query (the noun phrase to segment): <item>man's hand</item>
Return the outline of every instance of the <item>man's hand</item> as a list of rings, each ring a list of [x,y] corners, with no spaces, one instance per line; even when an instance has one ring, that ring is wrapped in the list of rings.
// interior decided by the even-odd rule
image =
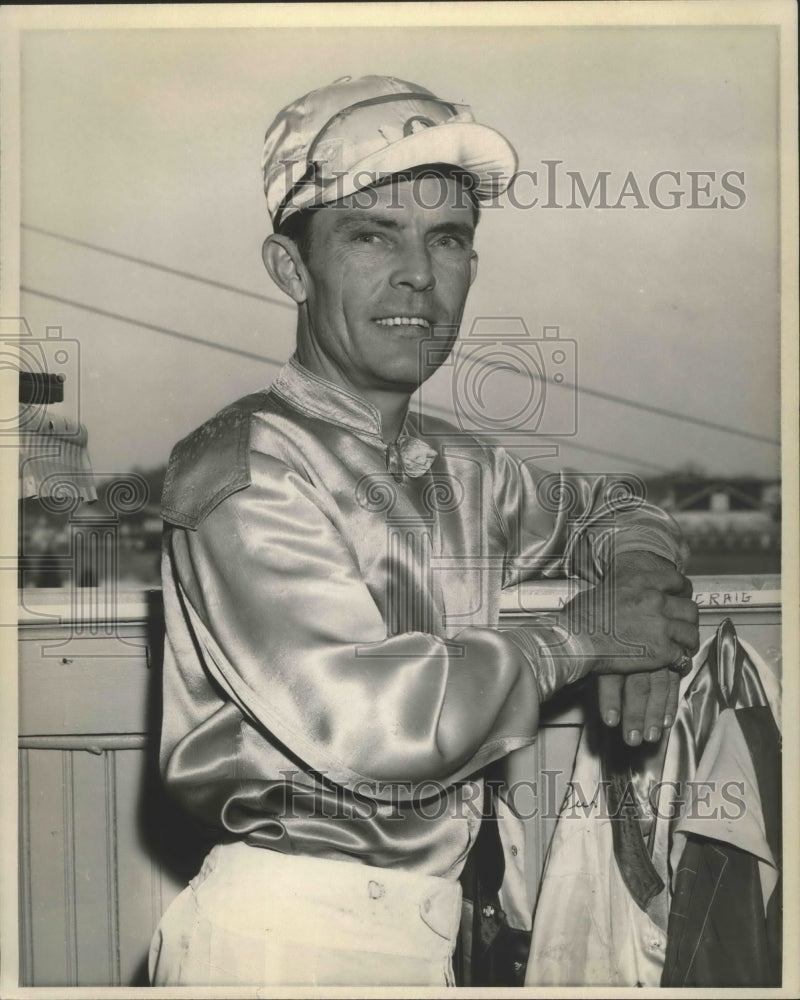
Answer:
[[[597,678],[599,712],[606,725],[615,726],[622,720],[622,732],[625,742],[631,746],[638,746],[643,740],[655,743],[661,739],[662,731],[670,727],[677,713],[680,676],[675,672],[665,668],[654,672],[625,675],[604,675]]]
[[[622,719],[623,738],[631,746],[639,745],[641,741],[656,742],[661,739],[662,731],[673,723],[677,710],[680,677],[674,671],[662,669],[648,673],[636,673],[625,676],[609,674],[598,677],[598,704],[602,719],[607,725],[614,726]],[[675,574],[674,567],[664,559],[650,553],[636,552],[621,556],[615,563],[615,572],[618,578],[622,573],[635,586],[641,574],[661,570]],[[690,581],[685,578],[684,587],[676,596],[689,598],[692,592]],[[694,653],[697,644],[685,648]],[[697,622],[696,604],[692,619]]]
[[[648,553],[630,553],[618,558],[599,584],[581,593],[566,605],[559,617],[560,623],[569,631],[586,663],[584,672],[600,674],[628,674],[653,671],[678,661],[685,651],[694,652],[699,646],[699,610],[690,598],[691,582],[666,560]]]
[[[699,612],[691,597],[692,583],[664,558],[645,552],[632,552],[618,557],[600,584],[582,593],[566,605],[560,617],[586,659],[585,672],[598,674],[600,712],[607,725],[616,725],[621,717],[624,739],[631,745],[660,739],[663,727],[670,725],[676,713],[679,678],[677,674],[663,668],[678,661],[684,652],[694,653],[699,646]]]

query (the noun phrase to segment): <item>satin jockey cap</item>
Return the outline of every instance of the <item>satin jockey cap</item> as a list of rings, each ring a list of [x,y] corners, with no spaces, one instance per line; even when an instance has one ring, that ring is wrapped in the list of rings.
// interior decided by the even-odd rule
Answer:
[[[517,167],[517,155],[508,141],[496,130],[476,122],[469,108],[440,99],[421,86],[391,77],[368,76],[356,79],[346,76],[289,104],[279,114],[266,133],[262,157],[264,188],[269,212],[275,229],[296,210],[335,202],[390,175],[428,164],[449,164],[474,176],[473,192],[481,201],[494,198],[506,189]]]

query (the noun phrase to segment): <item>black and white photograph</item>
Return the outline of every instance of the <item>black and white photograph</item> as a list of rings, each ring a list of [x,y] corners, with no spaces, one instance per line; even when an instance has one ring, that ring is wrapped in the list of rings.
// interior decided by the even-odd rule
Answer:
[[[536,996],[585,987],[649,996],[674,987],[797,995],[798,515],[797,10],[790,2],[598,3],[5,6],[0,12],[0,220],[2,683],[0,990],[5,997],[103,995],[215,996],[448,994],[469,988]]]

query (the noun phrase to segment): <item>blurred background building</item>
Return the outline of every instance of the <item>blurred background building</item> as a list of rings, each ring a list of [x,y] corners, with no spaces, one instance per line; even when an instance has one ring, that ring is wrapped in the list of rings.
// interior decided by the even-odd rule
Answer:
[[[648,499],[671,513],[682,527],[692,552],[688,569],[690,575],[727,575],[776,574],[780,572],[781,513],[781,481],[744,476],[727,478],[710,477],[698,471],[679,471],[646,480]],[[97,483],[99,498],[95,503],[83,504],[71,515],[49,511],[38,499],[30,498],[22,502],[20,549],[24,585],[30,587],[66,586],[70,553],[70,523],[100,521],[113,516],[103,498],[114,480]],[[117,560],[120,587],[159,587],[161,528],[159,501],[165,468],[161,466],[150,470],[134,470],[134,475],[146,484],[146,497],[136,511],[118,515]]]

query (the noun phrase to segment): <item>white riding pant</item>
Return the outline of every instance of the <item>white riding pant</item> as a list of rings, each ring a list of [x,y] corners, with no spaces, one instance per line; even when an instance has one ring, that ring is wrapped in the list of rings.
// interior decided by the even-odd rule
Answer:
[[[391,986],[453,985],[452,961],[461,910],[460,883],[437,877],[344,862],[284,854],[239,843],[213,847],[198,874],[167,908],[154,935],[148,960],[152,985]]]

